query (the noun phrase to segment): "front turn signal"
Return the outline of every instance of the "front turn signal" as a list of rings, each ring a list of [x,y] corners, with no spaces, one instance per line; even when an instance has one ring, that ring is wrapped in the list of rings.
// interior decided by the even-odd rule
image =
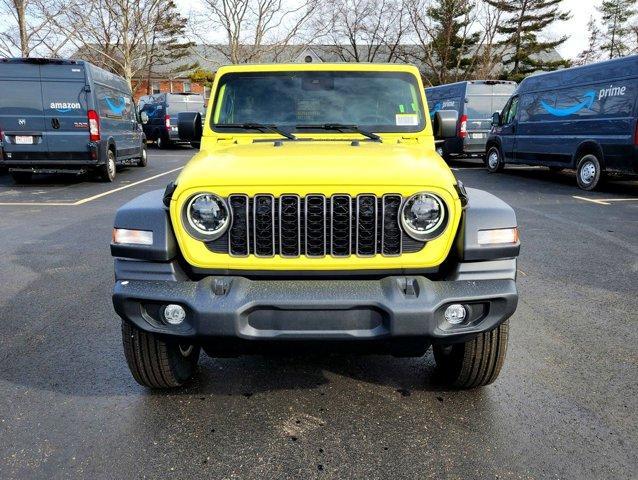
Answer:
[[[478,231],[478,244],[482,245],[516,244],[519,240],[519,235],[517,227],[512,228],[483,230]]]
[[[112,243],[119,245],[153,245],[153,232],[151,231],[127,229],[118,228],[114,228],[112,234]]]

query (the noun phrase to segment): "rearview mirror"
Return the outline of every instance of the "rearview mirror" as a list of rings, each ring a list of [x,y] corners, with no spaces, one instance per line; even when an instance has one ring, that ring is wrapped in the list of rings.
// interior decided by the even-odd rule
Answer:
[[[142,124],[147,124],[149,120],[149,116],[148,116],[147,112],[143,111],[140,114],[140,120]]]
[[[183,112],[178,114],[178,132],[180,140],[197,143],[201,140],[203,127],[202,122],[202,115],[198,112]]]
[[[499,112],[494,112],[492,116],[492,120],[491,122],[492,126],[500,126],[501,124],[501,116]]]
[[[457,132],[458,112],[455,110],[440,110],[435,113],[433,125],[434,135],[436,139],[442,139],[455,137]]]

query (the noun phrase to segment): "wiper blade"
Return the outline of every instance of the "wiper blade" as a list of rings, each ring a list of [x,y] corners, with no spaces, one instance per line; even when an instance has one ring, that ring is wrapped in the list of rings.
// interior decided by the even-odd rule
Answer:
[[[285,131],[280,128],[274,124],[250,123],[235,123],[233,124],[226,123],[222,124],[212,124],[213,128],[223,129],[225,128],[234,129],[253,130],[257,130],[263,132],[271,132],[276,133],[282,136],[291,140],[297,140],[296,136],[291,133]]]
[[[303,129],[308,130],[315,129],[332,130],[341,132],[346,131],[352,131],[358,133],[371,139],[375,141],[381,142],[381,137],[374,133],[360,128],[356,125],[352,124],[326,123],[327,124],[305,125],[296,125],[294,129],[301,130]]]

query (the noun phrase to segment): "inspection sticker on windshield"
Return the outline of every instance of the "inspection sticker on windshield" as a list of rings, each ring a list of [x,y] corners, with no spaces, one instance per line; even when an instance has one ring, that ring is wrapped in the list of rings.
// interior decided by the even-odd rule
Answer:
[[[396,126],[418,126],[418,118],[417,114],[396,114]]]

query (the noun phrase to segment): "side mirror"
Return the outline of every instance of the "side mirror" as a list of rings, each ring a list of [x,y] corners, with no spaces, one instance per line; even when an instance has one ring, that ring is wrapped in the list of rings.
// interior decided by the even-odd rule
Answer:
[[[457,132],[458,112],[455,110],[438,110],[435,114],[433,125],[434,134],[435,138],[440,139],[451,138],[456,136]]]
[[[502,123],[501,118],[501,114],[498,112],[494,112],[492,116],[491,126],[500,126]]]
[[[199,112],[183,112],[178,114],[178,132],[180,140],[193,142],[195,143],[199,142],[202,136],[203,128],[202,117]]]
[[[142,111],[139,116],[140,116],[140,120],[142,124],[147,124],[149,120],[149,117],[147,113],[148,112]]]

